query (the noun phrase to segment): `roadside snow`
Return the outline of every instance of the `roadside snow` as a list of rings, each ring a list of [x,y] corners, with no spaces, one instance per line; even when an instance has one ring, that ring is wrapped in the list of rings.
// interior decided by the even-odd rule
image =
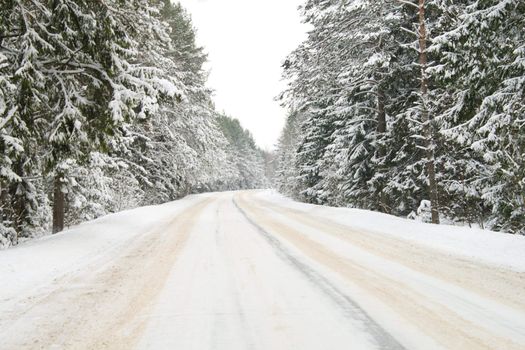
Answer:
[[[166,224],[181,211],[204,198],[203,196],[190,196],[182,200],[161,205],[144,207],[108,215],[80,225],[56,235],[43,237],[0,252],[0,301],[23,297],[20,292],[30,291],[34,292],[40,285],[46,285],[54,279],[79,269],[94,261],[112,258],[111,252],[120,248],[131,241],[136,237],[155,228]]]
[[[343,349],[350,347],[361,349],[523,349],[525,342],[525,309],[523,275],[512,270],[525,271],[525,237],[443,225],[434,226],[368,211],[317,206],[294,202],[274,192],[265,190],[201,194],[159,206],[146,207],[114,214],[79,226],[61,234],[37,240],[0,252],[0,336],[2,349],[63,349],[67,348],[152,349]]]
[[[508,268],[521,272],[525,272],[525,236],[507,234],[485,230],[447,225],[432,225],[401,218],[390,215],[360,209],[338,208],[321,206],[296,202],[274,191],[261,191],[256,194],[259,199],[269,201],[283,207],[297,210],[309,214],[323,217],[356,230],[364,230],[375,234],[390,235],[448,253],[490,264]]]

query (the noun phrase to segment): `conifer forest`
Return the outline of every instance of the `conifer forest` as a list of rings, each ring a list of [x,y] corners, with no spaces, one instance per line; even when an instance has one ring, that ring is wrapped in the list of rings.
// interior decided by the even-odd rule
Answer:
[[[207,58],[203,49],[196,44],[194,30],[190,17],[180,5],[166,1],[80,1],[0,0],[0,176],[1,202],[0,243],[9,245],[29,236],[40,235],[51,230],[57,232],[68,226],[112,212],[143,205],[158,204],[196,192],[265,187],[262,151],[256,146],[251,135],[234,120],[217,112],[206,84],[207,75],[202,67]]]
[[[276,185],[281,192],[308,203],[368,209],[405,217],[419,217],[424,221],[437,223],[441,220],[525,235],[525,0],[467,0],[369,1],[309,0],[302,9],[303,20],[312,26],[308,38],[287,57],[283,64],[284,75],[289,81],[288,87],[279,97],[290,110],[278,147],[278,173]]]
[[[352,350],[525,350],[525,0],[0,0],[0,350]]]
[[[0,0],[0,240],[3,247],[127,208],[166,202],[193,193],[274,186],[283,194],[308,203],[366,209],[436,223],[443,221],[521,234],[525,233],[525,2],[521,0],[420,0],[416,1],[308,0],[300,9],[303,20],[310,28],[306,39],[283,60],[282,69],[287,86],[276,98],[290,111],[275,152],[263,152],[238,121],[216,110],[207,81],[205,49],[197,44],[191,17],[181,5],[168,0],[96,1],[60,0]]]

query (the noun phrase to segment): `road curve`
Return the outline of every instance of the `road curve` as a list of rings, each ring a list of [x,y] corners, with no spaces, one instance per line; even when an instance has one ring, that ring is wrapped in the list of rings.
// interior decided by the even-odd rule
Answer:
[[[14,303],[12,297],[0,298],[0,349],[278,349],[525,349],[525,280],[523,274],[448,255],[400,239],[369,232],[359,232],[314,213],[285,208],[270,200],[260,198],[255,191],[205,194],[164,222],[114,249],[101,252],[99,257],[79,268],[61,275],[34,292],[27,290]]]

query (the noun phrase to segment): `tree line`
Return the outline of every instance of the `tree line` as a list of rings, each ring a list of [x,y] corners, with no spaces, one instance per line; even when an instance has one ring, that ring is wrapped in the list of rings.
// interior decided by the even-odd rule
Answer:
[[[440,218],[525,235],[525,2],[521,0],[308,0],[301,8],[304,21],[312,26],[307,39],[289,55],[283,64],[283,75],[290,82],[280,98],[291,111],[279,141],[277,155],[278,165],[277,186],[283,192],[306,202],[369,209],[401,216],[420,217],[426,221],[438,223]]]
[[[168,0],[91,1],[77,0],[0,0],[0,247],[16,244],[19,240],[36,236],[122,209],[168,201],[195,192],[259,187],[265,186],[263,153],[255,144],[251,135],[234,120],[215,111],[211,92],[206,86],[207,72],[202,68],[207,58],[202,47],[195,43],[195,32],[190,17],[180,4],[173,4]]]

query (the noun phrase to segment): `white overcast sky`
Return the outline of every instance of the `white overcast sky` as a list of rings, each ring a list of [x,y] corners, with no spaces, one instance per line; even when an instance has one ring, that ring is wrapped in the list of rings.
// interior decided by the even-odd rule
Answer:
[[[209,86],[215,90],[214,99],[217,109],[240,120],[243,126],[251,131],[260,147],[267,149],[272,149],[278,138],[287,113],[274,99],[281,91],[284,85],[281,81],[281,63],[285,58],[306,36],[307,27],[302,23],[297,9],[305,0],[179,0],[190,13],[197,31],[197,41],[199,45],[204,46],[210,62],[207,67],[210,71]]]

